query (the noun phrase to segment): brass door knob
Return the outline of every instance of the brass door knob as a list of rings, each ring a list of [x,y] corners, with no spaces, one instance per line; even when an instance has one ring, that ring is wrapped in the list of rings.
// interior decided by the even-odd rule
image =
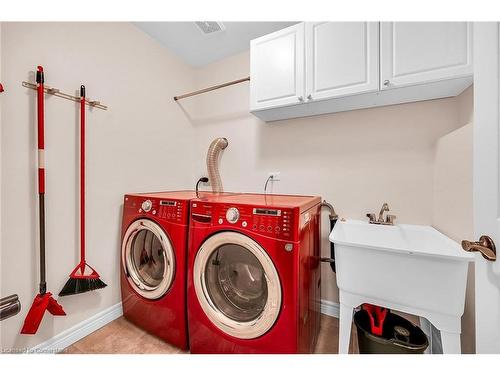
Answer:
[[[462,240],[462,247],[465,251],[472,252],[476,252],[474,251],[480,252],[483,257],[487,260],[492,261],[496,261],[496,250],[494,242],[489,236],[484,235],[480,237],[479,241],[472,242],[467,240]]]

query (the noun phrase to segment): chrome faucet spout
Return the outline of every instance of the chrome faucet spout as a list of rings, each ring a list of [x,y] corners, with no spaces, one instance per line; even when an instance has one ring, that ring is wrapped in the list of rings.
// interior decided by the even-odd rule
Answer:
[[[384,217],[383,219],[384,212],[389,211],[389,207],[387,203],[384,203],[379,213],[378,221],[380,222],[384,222]]]

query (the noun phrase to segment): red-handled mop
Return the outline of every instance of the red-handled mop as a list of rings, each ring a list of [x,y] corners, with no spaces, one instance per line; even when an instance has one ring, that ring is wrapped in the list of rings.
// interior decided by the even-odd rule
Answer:
[[[71,273],[67,282],[59,294],[61,296],[78,294],[106,287],[107,286],[100,278],[99,274],[91,266],[86,263],[85,256],[85,104],[85,86],[82,85],[80,89],[80,114],[81,118],[80,131],[80,255],[81,253],[80,262]],[[87,267],[90,272],[86,272]]]
[[[38,180],[39,200],[40,254],[40,278],[39,293],[35,298],[33,303],[25,319],[21,332],[23,334],[35,334],[37,331],[46,310],[47,310],[53,315],[66,315],[61,305],[53,298],[51,293],[46,291],[45,247],[45,209],[44,205],[45,185],[44,148],[44,78],[43,67],[38,66],[36,75],[37,89],[38,139]]]

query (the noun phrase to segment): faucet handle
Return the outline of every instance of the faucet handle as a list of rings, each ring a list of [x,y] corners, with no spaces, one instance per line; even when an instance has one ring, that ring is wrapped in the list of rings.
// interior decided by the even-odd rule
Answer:
[[[375,214],[373,213],[367,213],[366,216],[367,217],[369,218],[370,222],[375,222],[376,220]]]
[[[396,219],[396,215],[387,215],[386,218],[386,223],[392,225],[394,224],[394,220]]]

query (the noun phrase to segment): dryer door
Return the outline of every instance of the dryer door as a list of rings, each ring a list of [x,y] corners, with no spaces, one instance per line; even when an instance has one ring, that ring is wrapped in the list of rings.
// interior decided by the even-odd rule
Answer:
[[[136,292],[145,298],[150,299],[156,299],[162,297],[168,291],[172,284],[175,272],[175,258],[172,245],[168,237],[161,227],[153,221],[146,219],[140,219],[133,222],[128,228],[124,236],[122,244],[122,263],[124,271],[129,283]]]
[[[251,238],[236,232],[220,232],[207,239],[200,248],[195,259],[193,274],[196,295],[205,313],[214,324],[225,333],[234,337],[248,339],[259,337],[265,333],[273,326],[280,312],[282,298],[279,277],[274,264],[264,249]]]

